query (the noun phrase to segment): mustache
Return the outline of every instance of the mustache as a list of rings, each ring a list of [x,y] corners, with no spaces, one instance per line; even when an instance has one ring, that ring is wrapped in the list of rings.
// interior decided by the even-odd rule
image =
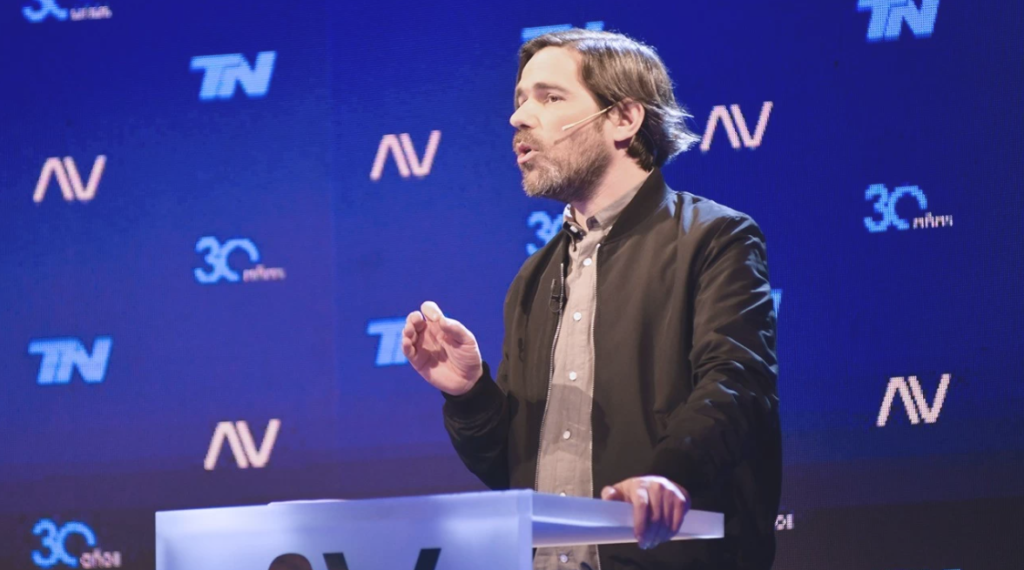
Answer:
[[[519,144],[524,144],[528,145],[532,149],[537,150],[541,150],[541,146],[539,142],[532,137],[522,134],[518,134],[514,136],[512,143],[513,150],[516,150]]]

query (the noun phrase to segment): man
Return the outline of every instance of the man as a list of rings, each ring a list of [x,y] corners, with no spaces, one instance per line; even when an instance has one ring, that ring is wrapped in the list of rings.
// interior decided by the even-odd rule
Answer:
[[[509,288],[504,309],[505,337],[498,373],[493,379],[472,333],[430,301],[408,316],[401,347],[414,369],[444,394],[444,424],[459,455],[470,470],[492,489],[532,488],[542,492],[631,502],[638,544],[536,549],[534,565],[537,569],[593,570],[632,569],[769,569],[775,556],[774,525],[780,493],[781,445],[777,398],[776,318],[769,284],[765,238],[751,217],[699,196],[669,189],[659,167],[697,140],[685,127],[686,112],[676,104],[665,66],[651,48],[617,33],[571,30],[539,36],[522,46],[511,124],[516,130],[513,142],[526,193],[567,202],[563,229],[523,265]],[[668,542],[690,508],[725,513],[725,539]]]

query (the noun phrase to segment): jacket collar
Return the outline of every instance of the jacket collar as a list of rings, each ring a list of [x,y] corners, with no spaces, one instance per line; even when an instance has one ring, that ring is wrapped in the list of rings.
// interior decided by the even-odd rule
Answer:
[[[598,228],[611,228],[624,209],[632,200],[646,180],[645,178],[617,199],[586,219],[585,228],[575,221],[575,210],[571,204],[566,204],[563,214],[564,226],[574,238],[578,239],[587,233]]]
[[[609,232],[605,242],[613,241],[630,232],[646,220],[666,199],[672,192],[665,182],[660,168],[655,167],[650,173],[633,198],[623,210]]]

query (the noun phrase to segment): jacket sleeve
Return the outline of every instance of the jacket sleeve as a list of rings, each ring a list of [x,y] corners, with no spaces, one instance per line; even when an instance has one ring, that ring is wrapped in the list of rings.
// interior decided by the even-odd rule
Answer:
[[[678,483],[692,493],[708,487],[757,450],[760,442],[779,429],[777,384],[778,368],[776,353],[776,316],[769,280],[765,238],[757,224],[748,216],[721,218],[709,228],[711,238],[701,258],[694,304],[693,346],[690,358],[694,387],[688,400],[669,413],[665,435],[657,442],[649,473],[663,476]]]
[[[442,392],[445,402],[443,408],[444,424],[457,453],[467,468],[492,490],[507,490],[510,486],[510,476],[508,464],[508,438],[510,419],[508,400],[508,361],[510,337],[509,331],[511,314],[509,303],[514,297],[513,290],[516,286],[515,281],[510,288],[505,301],[505,334],[502,350],[502,359],[499,365],[496,379],[492,379],[489,364],[483,362],[483,374],[471,390],[457,397]]]

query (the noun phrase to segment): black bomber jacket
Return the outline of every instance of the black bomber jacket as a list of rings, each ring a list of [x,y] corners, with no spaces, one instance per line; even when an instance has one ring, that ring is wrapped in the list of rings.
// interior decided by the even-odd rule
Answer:
[[[781,488],[781,438],[777,390],[776,317],[769,280],[765,237],[751,217],[706,198],[668,188],[659,169],[653,170],[600,245],[594,330],[593,475],[595,499],[603,487],[636,476],[660,474],[688,490],[692,508],[725,513],[724,539],[673,541],[646,551],[634,544],[600,545],[599,570],[693,570],[770,569],[775,555],[775,524]],[[510,286],[505,303],[502,359],[495,378],[485,362],[483,375],[470,391],[458,396],[445,395],[444,422],[457,453],[468,468],[491,489],[535,488],[539,440],[551,373],[554,339],[563,304],[559,289],[571,239],[564,227],[549,243],[526,260]]]

